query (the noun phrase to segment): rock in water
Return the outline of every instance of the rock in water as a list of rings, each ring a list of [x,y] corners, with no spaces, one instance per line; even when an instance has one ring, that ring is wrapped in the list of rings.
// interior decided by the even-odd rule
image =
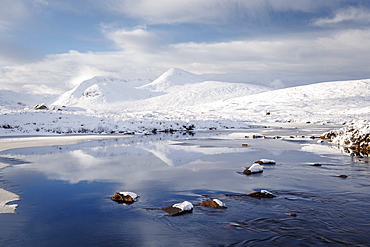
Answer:
[[[119,203],[123,203],[130,204],[136,201],[138,197],[138,195],[136,193],[132,192],[116,192],[110,199]]]
[[[271,159],[259,159],[261,160],[255,162],[253,163],[264,164],[276,164],[276,161]]]
[[[345,174],[336,176],[334,177],[346,178],[349,176],[347,175],[343,175]]]
[[[255,163],[251,166],[246,168],[242,173],[247,175],[256,174],[254,173],[259,173],[263,172],[263,166],[259,165],[261,164]]]
[[[189,201],[185,201],[181,203],[174,204],[170,206],[162,208],[162,210],[168,213],[172,216],[175,216],[180,215],[186,213],[190,213],[193,211],[193,207],[192,203],[188,202]]]
[[[260,198],[272,198],[277,196],[274,195],[270,192],[266,190],[260,190],[262,191],[253,192],[246,195],[248,196]]]
[[[217,199],[212,199],[214,200],[205,201],[201,203],[200,202],[200,206],[209,207],[220,209],[225,209],[227,208],[225,204],[221,201]]]

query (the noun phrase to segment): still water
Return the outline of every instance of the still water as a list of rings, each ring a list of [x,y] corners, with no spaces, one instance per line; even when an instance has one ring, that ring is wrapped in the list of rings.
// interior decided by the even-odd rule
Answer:
[[[242,132],[207,133],[192,135],[159,135],[92,141],[75,145],[16,149],[0,153],[1,162],[12,164],[0,171],[0,187],[19,195],[17,214],[0,214],[0,246],[226,246],[370,246],[370,168],[367,158],[358,158],[343,154],[337,149],[307,137],[321,134],[325,129],[285,129],[274,128],[246,130]],[[159,209],[186,200],[195,204],[214,197],[226,203],[227,209],[214,209],[195,206],[192,214],[173,217]],[[274,159],[277,165],[264,165],[264,173],[249,176],[238,173],[261,158]],[[118,204],[108,198],[118,191],[133,191],[141,197],[131,205]],[[230,197],[225,194],[239,195],[261,190],[265,189],[275,194],[275,198]],[[255,133],[272,137],[278,135],[286,138],[244,138]],[[345,179],[334,176],[342,174],[349,175]],[[311,166],[319,162],[322,166]],[[296,214],[295,218],[288,214]]]

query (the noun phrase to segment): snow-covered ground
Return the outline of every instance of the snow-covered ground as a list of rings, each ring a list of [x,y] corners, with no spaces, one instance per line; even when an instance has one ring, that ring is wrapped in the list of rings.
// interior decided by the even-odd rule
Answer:
[[[207,81],[199,76],[180,69],[171,68],[154,81],[146,79],[119,79],[104,77],[95,77],[89,80],[81,82],[78,86],[59,96],[51,95],[38,95],[22,94],[10,91],[0,90],[0,135],[17,135],[83,133],[151,133],[156,131],[225,129],[230,128],[240,129],[247,128],[254,124],[263,124],[271,122],[326,123],[339,124],[355,122],[367,122],[369,118],[370,107],[368,103],[370,95],[370,79],[351,81],[326,82],[303,86],[274,90],[270,88],[249,84],[212,81]],[[50,108],[46,110],[34,110],[33,105],[44,103]]]

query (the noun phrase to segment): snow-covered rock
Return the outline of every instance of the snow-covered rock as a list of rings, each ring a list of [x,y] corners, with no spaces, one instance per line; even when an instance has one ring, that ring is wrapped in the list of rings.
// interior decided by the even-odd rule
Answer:
[[[138,199],[138,195],[136,193],[132,192],[116,192],[110,199],[119,203],[123,203],[130,204],[134,202]]]
[[[225,204],[221,200],[217,199],[212,199],[214,200],[202,201],[204,202],[200,203],[200,206],[215,208],[220,209],[225,209],[227,208]]]
[[[264,164],[276,164],[276,161],[271,159],[259,159],[261,160],[255,162],[253,163]]]
[[[249,167],[248,167],[241,173],[248,175],[252,174],[259,173],[263,172],[263,166],[259,165],[261,164],[255,163],[253,164]]]
[[[167,207],[162,208],[162,210],[168,213],[172,216],[175,216],[180,215],[185,213],[189,213],[193,211],[193,207],[192,203],[188,201],[185,201],[181,203],[177,203]]]
[[[253,192],[246,195],[248,196],[262,198],[270,198],[277,197],[274,194],[266,190],[260,190],[262,191]]]

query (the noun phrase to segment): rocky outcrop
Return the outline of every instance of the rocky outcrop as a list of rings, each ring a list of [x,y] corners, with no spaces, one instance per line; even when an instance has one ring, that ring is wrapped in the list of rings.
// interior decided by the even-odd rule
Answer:
[[[355,156],[368,156],[370,153],[370,124],[352,124],[352,125],[342,128],[338,130],[332,130],[322,134],[321,137],[323,139],[327,139],[331,142],[343,148],[345,152],[349,153]]]

